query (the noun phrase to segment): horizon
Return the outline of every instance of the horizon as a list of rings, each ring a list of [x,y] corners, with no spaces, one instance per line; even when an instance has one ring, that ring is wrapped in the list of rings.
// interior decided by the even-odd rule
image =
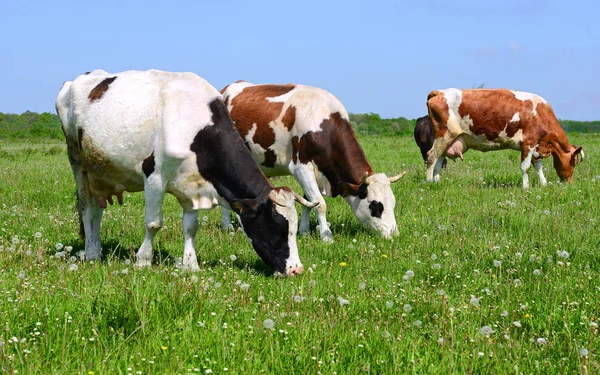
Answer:
[[[20,114],[26,111],[55,113],[54,102],[62,83],[97,68],[113,73],[131,69],[153,69],[195,72],[218,89],[241,79],[257,83],[294,83],[322,87],[338,97],[350,113],[377,113],[383,118],[415,119],[426,114],[425,100],[430,91],[449,87],[474,88],[485,82],[486,88],[499,87],[534,93],[546,98],[560,120],[597,121],[600,117],[600,90],[597,86],[597,62],[600,56],[600,29],[592,27],[600,5],[590,0],[565,3],[536,0],[480,2],[460,0],[451,3],[435,0],[406,4],[387,1],[365,4],[359,1],[284,3],[265,1],[258,3],[227,1],[217,3],[182,1],[165,4],[157,1],[124,3],[112,0],[103,4],[79,3],[71,0],[52,3],[37,1],[3,4],[0,9],[7,17],[0,26],[0,32],[9,37],[0,47],[0,67],[5,73],[0,76],[0,112]]]

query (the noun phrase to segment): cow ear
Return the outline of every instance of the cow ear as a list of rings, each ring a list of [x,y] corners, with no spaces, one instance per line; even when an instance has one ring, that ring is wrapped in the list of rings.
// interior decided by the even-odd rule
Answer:
[[[343,197],[350,195],[356,196],[359,193],[360,185],[353,184],[351,183],[347,183],[341,180],[338,184],[340,195]]]
[[[575,151],[574,150],[573,155],[577,155],[581,153],[582,153],[582,147],[577,147]]]
[[[258,206],[257,202],[255,200],[251,199],[239,199],[232,203],[231,207],[236,214],[241,215],[246,215],[256,211]]]

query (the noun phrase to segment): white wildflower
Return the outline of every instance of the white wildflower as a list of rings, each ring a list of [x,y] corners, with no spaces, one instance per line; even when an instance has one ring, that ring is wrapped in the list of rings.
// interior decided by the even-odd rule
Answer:
[[[480,334],[486,337],[489,337],[493,332],[491,327],[486,325],[480,328]]]
[[[274,321],[270,319],[266,319],[263,321],[263,325],[265,329],[273,329],[275,324],[274,325]]]

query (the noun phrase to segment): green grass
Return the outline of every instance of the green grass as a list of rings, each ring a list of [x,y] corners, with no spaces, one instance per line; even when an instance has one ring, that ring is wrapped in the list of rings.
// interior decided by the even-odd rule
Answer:
[[[599,373],[600,257],[600,141],[600,135],[570,135],[571,142],[585,147],[586,159],[575,169],[575,184],[559,184],[550,159],[543,162],[550,186],[542,188],[533,170],[530,174],[531,190],[522,191],[518,152],[466,153],[466,162],[449,163],[440,184],[427,184],[419,151],[411,137],[393,138],[364,137],[360,140],[374,168],[392,175],[407,169],[408,174],[393,186],[397,199],[396,214],[400,235],[390,242],[370,235],[359,225],[342,199],[328,199],[328,216],[336,243],[323,244],[316,233],[299,240],[300,256],[307,271],[297,278],[273,278],[272,271],[260,261],[242,232],[226,233],[220,229],[220,210],[200,212],[202,226],[195,241],[202,270],[196,274],[182,273],[177,266],[183,250],[179,206],[172,196],[165,199],[165,226],[157,237],[155,263],[151,269],[135,270],[132,257],[143,238],[143,195],[126,194],[124,206],[111,206],[104,214],[102,236],[105,262],[88,263],[68,258],[82,250],[74,201],[74,183],[63,144],[0,144],[0,303],[0,366],[2,373],[85,374],[230,373],[380,374],[485,373]],[[72,247],[65,258],[55,257],[57,243]],[[273,181],[299,189],[290,178]],[[263,327],[265,319],[273,320],[273,330]],[[483,326],[489,326],[492,334],[482,335]],[[579,355],[582,347],[588,349],[588,356]],[[350,302],[342,306],[338,296]]]

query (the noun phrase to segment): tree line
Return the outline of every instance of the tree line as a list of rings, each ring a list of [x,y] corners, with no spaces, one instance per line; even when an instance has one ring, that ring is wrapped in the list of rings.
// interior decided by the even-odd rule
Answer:
[[[0,139],[64,139],[58,115],[46,112],[41,113],[27,111],[21,114],[0,113]],[[416,119],[408,119],[403,117],[393,118],[382,118],[376,113],[365,113],[361,114],[349,114],[352,126],[356,134],[361,136],[372,135],[394,136],[401,135],[411,135],[414,130]],[[558,120],[566,132],[589,133],[600,133],[600,121],[586,121]]]

